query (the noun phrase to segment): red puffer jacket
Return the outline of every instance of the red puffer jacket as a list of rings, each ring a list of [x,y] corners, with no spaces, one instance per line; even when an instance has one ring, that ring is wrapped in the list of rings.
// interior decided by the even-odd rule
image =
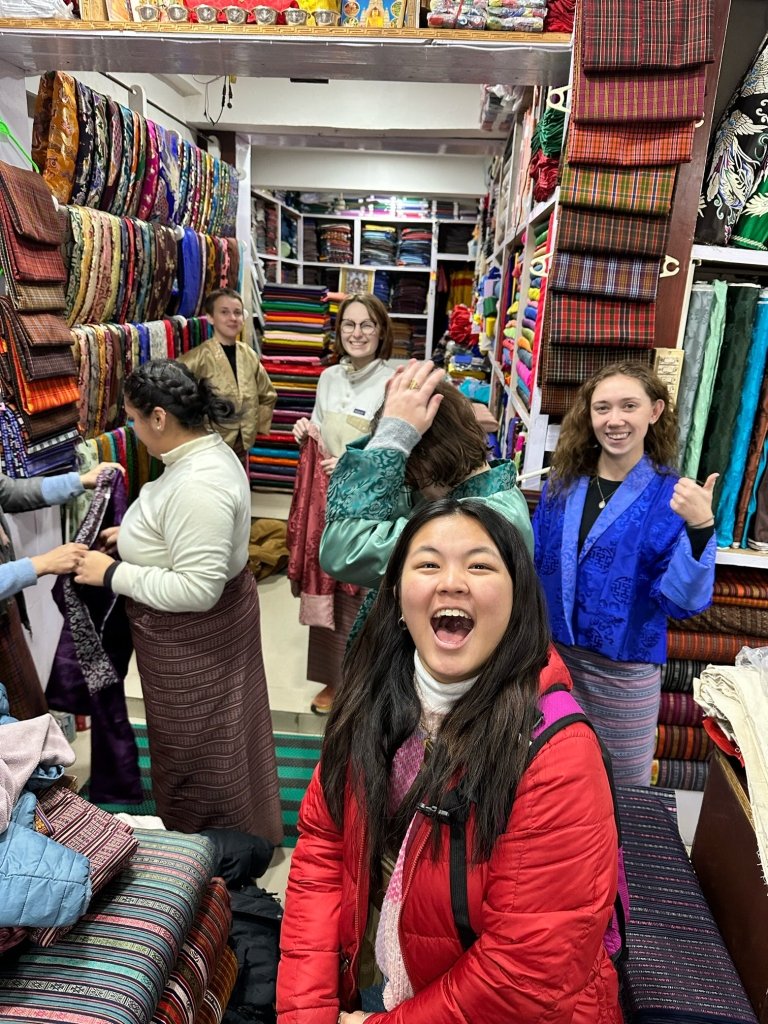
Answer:
[[[577,722],[562,729],[540,751],[521,779],[506,832],[498,838],[490,861],[469,868],[468,891],[471,926],[479,939],[464,953],[456,931],[450,901],[447,828],[439,860],[432,860],[431,825],[426,818],[415,830],[404,868],[400,940],[414,996],[388,1013],[372,1014],[372,1024],[621,1024],[616,973],[602,943],[617,889],[617,840],[612,799],[595,736],[587,725]],[[299,814],[301,837],[292,858],[282,930],[277,998],[278,1024],[336,1024],[339,1011],[359,1008],[356,977],[369,900],[365,818],[350,791],[345,806],[345,826],[343,835],[330,818],[316,770]],[[570,677],[554,651],[541,680],[542,690]],[[472,844],[473,817],[467,824],[468,851]]]

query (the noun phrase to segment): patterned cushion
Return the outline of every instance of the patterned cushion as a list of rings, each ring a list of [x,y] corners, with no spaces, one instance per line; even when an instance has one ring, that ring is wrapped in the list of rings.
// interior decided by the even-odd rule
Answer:
[[[617,790],[627,878],[630,892],[630,920],[627,927],[628,959],[624,967],[623,992],[626,1024],[661,1024],[665,1022],[695,1022],[699,1024],[757,1024],[757,1020],[696,879],[673,818],[659,794],[639,787]]]

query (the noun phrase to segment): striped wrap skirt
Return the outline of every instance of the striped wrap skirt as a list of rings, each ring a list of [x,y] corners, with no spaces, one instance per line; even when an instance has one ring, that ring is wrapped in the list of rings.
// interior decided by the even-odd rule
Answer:
[[[142,685],[147,721],[153,791],[158,813],[167,828],[189,833],[215,827],[235,829],[264,837],[278,845],[283,836],[273,735],[261,646],[258,593],[252,573],[246,568],[226,585],[218,603],[206,613],[163,613],[131,600],[126,602]]]

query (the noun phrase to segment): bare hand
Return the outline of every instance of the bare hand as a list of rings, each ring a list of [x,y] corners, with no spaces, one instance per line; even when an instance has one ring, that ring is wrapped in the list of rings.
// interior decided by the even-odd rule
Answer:
[[[351,1013],[347,1013],[342,1011],[339,1016],[338,1020],[338,1024],[361,1024],[374,1014],[357,1011]]]
[[[78,543],[67,543],[57,547],[44,554],[31,557],[31,561],[38,577],[51,574],[56,575],[68,574],[76,571],[88,549],[86,545]]]
[[[329,457],[321,460],[321,467],[328,476],[332,475],[339,459],[335,457]]]
[[[120,526],[113,526],[105,529],[99,534],[100,550],[110,555],[114,555],[116,551]]]
[[[108,555],[102,552],[90,550],[83,555],[75,576],[75,582],[95,586],[103,586],[104,575],[109,566],[113,564],[115,560]]]
[[[398,370],[388,383],[382,416],[393,417],[406,421],[423,436],[432,424],[443,397],[434,393],[436,387],[444,378],[444,370],[435,368],[432,361],[419,362],[411,359],[404,368]]]
[[[84,489],[91,489],[95,488],[98,477],[102,471],[109,469],[119,470],[125,477],[125,469],[121,464],[109,462],[101,462],[80,476],[81,483]]]
[[[293,435],[296,442],[300,444],[304,441],[308,433],[310,424],[310,420],[304,417],[296,421],[293,427]]]
[[[683,518],[687,525],[697,527],[711,524],[713,520],[712,501],[715,484],[719,474],[713,472],[702,486],[694,480],[689,478],[682,478],[676,483],[670,503],[671,509]]]

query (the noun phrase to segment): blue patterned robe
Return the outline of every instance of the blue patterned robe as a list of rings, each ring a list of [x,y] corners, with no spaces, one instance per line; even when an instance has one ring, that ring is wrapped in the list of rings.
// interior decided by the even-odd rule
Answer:
[[[660,664],[666,661],[666,617],[685,618],[704,611],[711,602],[714,580],[716,537],[712,536],[698,562],[693,556],[683,519],[668,506],[678,477],[675,472],[658,473],[646,456],[627,475],[591,528],[580,553],[578,541],[589,478],[580,478],[567,493],[549,498],[547,484],[533,519],[536,565],[546,595],[554,638],[562,644],[586,648],[614,660]]]

